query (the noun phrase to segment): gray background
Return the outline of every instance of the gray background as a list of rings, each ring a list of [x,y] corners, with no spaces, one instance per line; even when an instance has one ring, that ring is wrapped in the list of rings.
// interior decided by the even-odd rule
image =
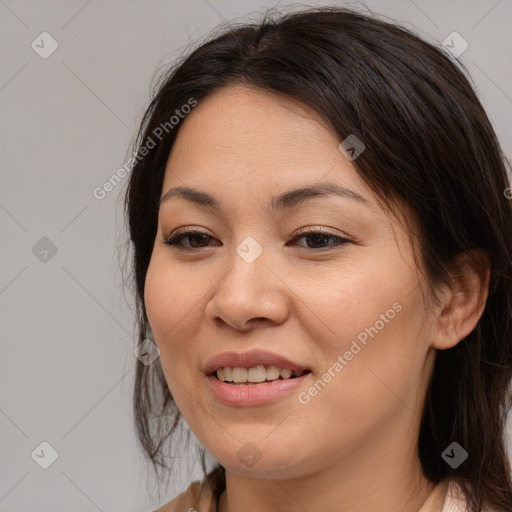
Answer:
[[[26,1],[0,0],[0,131],[1,178],[0,197],[0,301],[2,352],[0,359],[0,511],[148,511],[169,500],[201,474],[192,462],[185,463],[161,500],[147,492],[145,466],[136,448],[131,413],[131,392],[134,374],[133,305],[128,293],[123,294],[118,251],[123,250],[126,239],[121,212],[121,197],[126,180],[100,201],[92,193],[125,163],[127,150],[149,96],[149,88],[157,69],[182,53],[190,43],[205,35],[219,23],[260,11],[269,5],[284,6],[281,2],[218,0],[164,1]],[[511,0],[450,1],[385,0],[364,3],[378,13],[391,17],[437,45],[456,30],[470,45],[460,58],[468,68],[508,157],[512,154]],[[42,469],[30,455],[46,440],[59,454],[49,469]],[[42,59],[30,45],[46,30],[60,45],[47,59]],[[301,5],[321,5],[329,2],[308,2]]]

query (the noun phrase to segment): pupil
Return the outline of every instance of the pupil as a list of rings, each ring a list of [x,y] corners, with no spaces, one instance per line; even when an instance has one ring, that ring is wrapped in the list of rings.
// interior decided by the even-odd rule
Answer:
[[[208,239],[208,235],[200,234],[194,234],[189,236],[190,243],[193,247],[196,246],[192,242],[193,239],[201,238],[201,236],[204,242],[207,237]]]
[[[326,245],[321,243],[322,241],[325,242],[325,239],[326,235],[317,233],[309,235],[308,236],[309,239],[313,239],[313,244],[316,246],[318,244],[322,245],[320,246]]]

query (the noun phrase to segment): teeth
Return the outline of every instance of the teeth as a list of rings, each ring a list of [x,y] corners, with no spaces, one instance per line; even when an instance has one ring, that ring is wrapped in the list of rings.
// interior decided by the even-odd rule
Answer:
[[[241,382],[245,382],[247,381],[247,377],[248,371],[246,368],[236,367],[234,368],[233,369],[233,379],[235,383]]]
[[[249,369],[247,373],[247,380],[250,382],[256,383],[258,382],[262,382],[266,380],[266,371],[264,366],[262,365],[258,365],[260,366],[254,367]]]
[[[266,376],[267,380],[274,380],[278,379],[280,375],[280,371],[278,367],[272,365],[266,368]]]
[[[269,366],[259,365],[248,369],[241,367],[223,367],[217,369],[217,377],[222,381],[229,382],[233,382],[238,384],[243,383],[258,383],[280,379],[288,379],[292,377],[292,375],[299,376],[305,373],[301,371],[297,372],[287,368],[282,368],[272,365]]]
[[[281,369],[280,372],[280,376],[284,379],[288,379],[292,375],[292,371],[289,369]]]

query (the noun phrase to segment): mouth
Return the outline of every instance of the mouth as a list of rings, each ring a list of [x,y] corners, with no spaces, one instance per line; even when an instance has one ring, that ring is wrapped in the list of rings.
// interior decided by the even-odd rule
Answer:
[[[312,372],[308,369],[302,370],[294,370],[284,367],[279,367],[275,365],[261,365],[261,364],[249,368],[243,367],[233,367],[227,366],[217,368],[211,375],[215,376],[218,380],[227,384],[238,386],[255,386],[276,381],[291,380]]]
[[[231,407],[248,407],[269,405],[285,399],[289,399],[291,394],[298,389],[306,385],[313,370],[282,355],[260,350],[252,350],[245,352],[226,352],[219,354],[207,362],[203,369],[211,392],[216,401]]]

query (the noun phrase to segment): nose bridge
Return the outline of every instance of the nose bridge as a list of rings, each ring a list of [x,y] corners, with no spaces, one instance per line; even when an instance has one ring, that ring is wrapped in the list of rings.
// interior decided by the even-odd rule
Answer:
[[[271,251],[269,247],[264,248],[262,243],[258,242],[255,237],[247,236],[236,246],[227,263],[229,269],[221,278],[217,285],[214,296],[208,305],[207,312],[212,319],[217,317],[238,328],[244,328],[251,319],[267,319],[277,323],[282,322],[287,315],[288,306],[286,298],[275,274],[270,269],[272,265]]]
[[[267,266],[271,264],[269,260],[269,256],[270,250],[268,246],[264,249],[263,245],[251,236],[246,236],[235,248],[229,258],[229,271],[220,282],[220,287],[233,296],[233,292],[243,301],[252,301],[264,294],[265,287],[269,285],[269,280],[266,274],[269,273]]]

